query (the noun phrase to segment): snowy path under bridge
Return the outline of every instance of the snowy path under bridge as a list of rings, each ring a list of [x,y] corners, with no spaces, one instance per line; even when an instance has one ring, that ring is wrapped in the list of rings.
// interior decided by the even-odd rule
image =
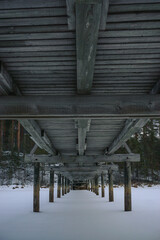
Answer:
[[[55,198],[55,203],[48,203],[48,189],[42,189],[40,195],[40,213],[32,213],[32,198],[33,196],[32,187],[28,187],[23,189],[0,188],[0,240],[49,240],[53,239],[58,240],[102,240],[106,239],[111,240],[136,240],[160,240],[160,203],[160,186],[156,186],[151,188],[147,187],[143,188],[132,189],[133,212],[123,212],[123,200],[124,191],[122,187],[114,189],[114,194],[115,200],[112,204],[108,202],[108,188],[106,188],[106,197],[102,198],[89,191],[72,191],[60,199]]]

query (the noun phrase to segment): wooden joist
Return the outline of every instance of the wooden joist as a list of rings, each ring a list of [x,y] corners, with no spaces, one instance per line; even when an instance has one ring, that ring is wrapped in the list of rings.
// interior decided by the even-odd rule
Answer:
[[[98,96],[99,95],[94,96],[90,95],[84,96],[77,95],[73,96],[23,96],[0,96],[0,118],[5,118],[10,119],[17,118],[21,119],[26,118],[31,118],[35,119],[44,118],[53,118],[57,117],[64,118],[109,118],[113,117],[126,118],[128,117],[133,118],[151,118],[160,117],[160,95],[151,95],[145,94],[143,95],[128,95]]]
[[[89,4],[85,2],[78,1],[77,3],[76,1],[76,40],[77,62],[77,88],[78,94],[86,94],[90,93],[90,92],[92,85],[93,80],[94,68],[96,52],[98,36],[99,27],[100,23],[101,11],[101,4],[97,2],[96,4]]]
[[[66,156],[68,155],[56,156],[38,155],[25,155],[25,161],[28,162],[36,162],[52,164],[61,163],[89,163],[106,162],[106,163],[113,162],[126,162],[124,161],[131,162],[139,162],[140,160],[140,155],[138,154],[115,154],[111,155],[100,155],[82,156]]]
[[[84,155],[86,148],[87,142],[86,137],[87,131],[89,131],[91,120],[87,119],[80,119],[76,121],[76,128],[78,128],[78,151],[79,155]]]

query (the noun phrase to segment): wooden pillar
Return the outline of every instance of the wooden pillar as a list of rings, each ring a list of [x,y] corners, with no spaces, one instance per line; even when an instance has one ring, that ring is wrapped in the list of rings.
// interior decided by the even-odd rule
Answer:
[[[101,196],[102,198],[105,197],[104,186],[104,176],[102,172],[101,177]]]
[[[125,200],[124,207],[125,211],[130,211],[132,210],[131,201],[131,163],[129,162],[125,162],[124,165],[124,196]]]
[[[36,162],[35,164],[34,162],[34,187],[33,191],[34,189],[34,194],[33,194],[34,196],[33,199],[34,197],[33,202],[33,212],[39,212],[39,198],[40,182],[40,171],[39,173],[40,167],[40,163]]]
[[[94,177],[93,182],[93,191],[96,195],[96,179]]]
[[[64,180],[64,176],[62,176],[62,195],[63,197],[65,193]]]
[[[68,194],[70,191],[70,180],[68,180],[68,185],[67,183],[68,187]]]
[[[93,180],[91,180],[91,192],[93,192]]]
[[[54,202],[54,172],[51,168],[50,173],[50,179],[49,194],[49,202]]]
[[[96,176],[95,179],[95,185],[96,191],[96,195],[99,195],[99,187],[98,176]]]
[[[61,198],[61,174],[58,174],[58,180],[57,193],[57,198]]]
[[[114,201],[113,190],[113,173],[111,169],[110,168],[108,172],[109,184],[109,202],[110,202]]]
[[[65,176],[65,194],[67,194],[67,178]]]

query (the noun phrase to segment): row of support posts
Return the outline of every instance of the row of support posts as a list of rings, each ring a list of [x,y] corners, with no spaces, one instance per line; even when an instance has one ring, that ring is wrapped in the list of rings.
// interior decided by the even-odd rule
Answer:
[[[125,211],[131,211],[132,207],[131,202],[131,163],[129,162],[125,162],[124,165],[124,199],[125,199],[124,203],[124,207]],[[35,212],[39,212],[39,201],[40,181],[40,163],[36,162],[35,164],[34,162],[34,186],[33,191],[34,189],[33,204],[33,211]],[[70,192],[70,180],[58,173],[57,197],[57,198],[61,198],[61,188],[62,190],[62,196]],[[109,202],[113,202],[114,201],[113,188],[113,172],[111,169],[108,171],[109,189]],[[54,202],[54,172],[51,168],[50,173],[50,177],[49,196],[49,202]],[[91,191],[95,193],[97,195],[99,195],[99,184],[98,180],[99,178],[97,174],[93,180],[92,178],[91,185]],[[101,196],[105,198],[104,183],[104,175],[102,172],[101,177]],[[90,185],[88,180],[87,183],[87,189],[90,190]]]
[[[125,162],[124,165],[124,210],[126,211],[130,211],[132,210],[131,199],[131,163],[129,162]],[[109,202],[113,202],[114,201],[113,186],[113,173],[112,169],[109,169],[108,173],[109,189]],[[91,181],[91,191],[95,193],[97,195],[99,195],[99,188],[98,175],[96,175]],[[102,172],[101,177],[101,196],[102,198],[105,197],[104,184],[104,175]]]
[[[38,162],[34,163],[34,178],[33,195],[33,212],[39,212],[40,208],[40,200],[39,196],[40,190],[40,164],[41,163]],[[62,196],[70,192],[70,180],[60,174],[58,174],[57,194],[57,198],[61,198],[61,188],[62,190]],[[50,177],[49,194],[49,202],[54,202],[54,172],[51,168],[50,173]]]

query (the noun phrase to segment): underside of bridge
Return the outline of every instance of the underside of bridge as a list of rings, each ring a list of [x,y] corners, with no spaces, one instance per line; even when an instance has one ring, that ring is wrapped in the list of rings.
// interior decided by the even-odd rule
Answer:
[[[63,195],[68,192],[72,184],[76,187],[86,184],[86,188],[98,193],[99,178],[101,175],[102,197],[104,186],[104,178],[107,174],[109,181],[109,199],[113,202],[113,172],[118,171],[117,162],[124,162],[125,174],[125,211],[131,211],[131,162],[140,162],[140,156],[131,152],[126,142],[134,133],[139,131],[147,123],[148,119],[160,116],[160,96],[158,95],[160,88],[159,76],[160,72],[160,0],[44,0],[6,0],[2,0],[0,6],[0,119],[17,119],[28,132],[35,143],[35,147],[31,151],[30,155],[25,156],[26,161],[34,163],[34,211],[39,211],[39,178],[40,164],[43,163],[50,172],[50,201],[54,202],[54,173],[58,174],[58,197],[61,197],[61,185]],[[122,145],[126,148],[128,154],[114,154]],[[37,147],[45,149],[46,155],[34,155]]]

